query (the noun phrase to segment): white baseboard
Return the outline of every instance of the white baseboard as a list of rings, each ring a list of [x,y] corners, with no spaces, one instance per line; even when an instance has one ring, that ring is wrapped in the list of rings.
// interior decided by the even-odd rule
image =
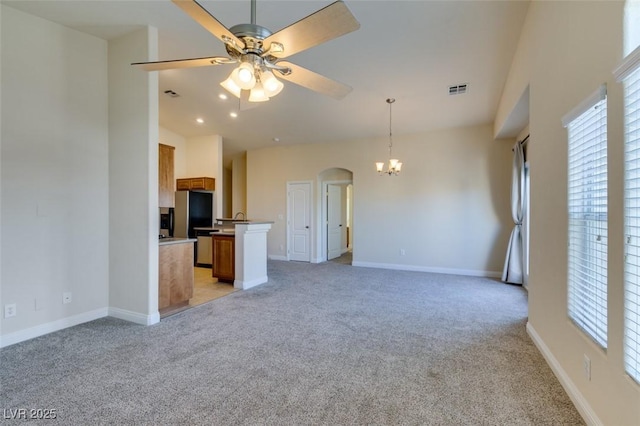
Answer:
[[[494,278],[499,278],[502,276],[502,272],[496,271],[474,270],[463,269],[445,268],[429,267],[413,265],[382,263],[373,262],[353,261],[352,266],[386,269],[395,270],[414,271],[435,273],[456,275],[471,276]]]
[[[246,281],[237,280],[237,278],[234,282],[234,288],[245,290],[256,286],[267,282],[268,278],[265,274],[265,276]]]
[[[160,320],[160,316],[158,311],[150,315],[147,315],[139,313],[118,308],[110,307],[108,310],[109,316],[142,325],[152,325],[158,323]]]
[[[547,346],[535,330],[529,321],[526,328],[529,335],[538,349],[542,354],[555,375],[569,396],[578,411],[589,426],[602,426],[603,424],[600,420],[587,401]]]
[[[272,260],[288,261],[286,260],[288,260],[286,256],[280,255],[269,255],[268,258]]]
[[[108,309],[107,307],[75,315],[29,328],[11,333],[0,337],[0,348],[5,347],[28,340],[57,331],[87,322],[108,316]]]

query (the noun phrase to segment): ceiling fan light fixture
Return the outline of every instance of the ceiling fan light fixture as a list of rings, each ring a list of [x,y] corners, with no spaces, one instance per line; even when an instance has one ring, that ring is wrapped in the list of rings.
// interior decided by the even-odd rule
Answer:
[[[241,87],[237,84],[236,83],[233,77],[233,75],[238,70],[234,70],[231,74],[227,79],[220,83],[221,86],[229,92],[238,98],[240,98],[241,94]]]
[[[267,96],[271,97],[275,96],[281,92],[284,86],[284,84],[276,78],[272,72],[268,70],[266,70],[261,73],[260,79],[265,92]]]
[[[251,90],[249,98],[249,102],[261,102],[268,101],[270,97],[266,94],[262,84],[258,81],[253,88]]]
[[[231,76],[239,87],[244,90],[251,90],[256,83],[253,66],[249,63],[243,62],[232,72]]]

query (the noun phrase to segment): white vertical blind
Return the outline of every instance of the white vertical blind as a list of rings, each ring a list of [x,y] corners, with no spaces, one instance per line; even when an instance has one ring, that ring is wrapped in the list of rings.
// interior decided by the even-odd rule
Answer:
[[[625,148],[625,270],[624,305],[624,353],[625,371],[640,384],[640,234],[640,64],[638,50],[631,54],[619,70],[618,78],[624,82]]]
[[[606,90],[604,86],[585,102],[568,114],[569,118],[564,121],[568,128],[568,238],[568,312],[571,319],[603,348],[607,348],[607,119]]]

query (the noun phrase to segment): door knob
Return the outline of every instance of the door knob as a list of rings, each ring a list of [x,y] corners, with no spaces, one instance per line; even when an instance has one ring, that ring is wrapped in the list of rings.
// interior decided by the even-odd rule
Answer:
[[[306,229],[309,229],[309,226],[305,226]]]

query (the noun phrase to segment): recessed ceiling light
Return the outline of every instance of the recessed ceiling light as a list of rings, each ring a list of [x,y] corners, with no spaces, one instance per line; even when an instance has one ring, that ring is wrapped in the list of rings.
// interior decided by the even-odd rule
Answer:
[[[275,142],[280,142],[280,138],[276,137],[275,136],[272,140]]]
[[[202,118],[198,118],[196,119],[197,123],[202,124],[204,123],[204,120]]]
[[[228,99],[227,95],[223,93],[221,93],[217,96],[221,99],[224,100]]]
[[[237,118],[238,116],[239,115],[235,112],[231,112],[230,115],[232,118]]]

